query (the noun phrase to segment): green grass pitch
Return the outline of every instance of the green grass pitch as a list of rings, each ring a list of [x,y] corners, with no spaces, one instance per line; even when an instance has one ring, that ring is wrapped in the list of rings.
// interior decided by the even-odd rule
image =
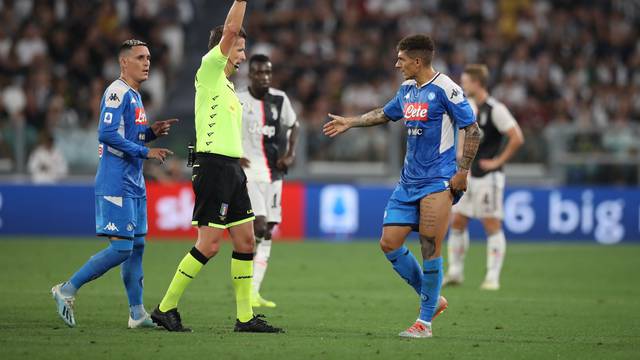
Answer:
[[[235,307],[229,275],[230,245],[225,244],[219,255],[207,265],[187,291],[180,305],[184,323],[194,329],[193,333],[176,334],[158,330],[126,330],[127,302],[118,269],[82,288],[76,302],[77,328],[68,329],[57,316],[49,291],[52,285],[65,279],[91,255],[104,246],[99,240],[66,240],[2,239],[0,243],[0,359],[143,359],[403,359],[420,357],[434,359],[593,359],[640,358],[640,246],[548,243],[509,244],[501,289],[497,292],[482,292],[478,288],[484,274],[484,243],[473,244],[468,256],[465,286],[444,290],[450,304],[449,309],[434,322],[434,338],[423,340],[401,339],[396,334],[411,324],[417,316],[418,297],[393,271],[374,242],[335,244],[315,242],[275,244],[262,295],[277,302],[279,308],[263,310],[273,324],[287,328],[287,334],[233,334]],[[192,247],[192,242],[152,242],[147,245],[145,256],[145,304],[150,310],[159,302],[181,258]],[[417,243],[411,242],[411,249],[417,253]]]

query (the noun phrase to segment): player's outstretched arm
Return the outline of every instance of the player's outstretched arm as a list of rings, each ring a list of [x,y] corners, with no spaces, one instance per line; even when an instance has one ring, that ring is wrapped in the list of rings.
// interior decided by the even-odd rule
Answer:
[[[161,161],[159,162],[164,162],[164,161],[169,155],[173,155],[173,152],[167,149],[163,148],[150,148],[147,157],[147,159],[155,159]]]
[[[390,120],[385,114],[382,108],[378,108],[359,116],[353,117],[344,117],[331,114],[327,114],[332,120],[327,123],[323,126],[323,133],[329,137],[333,137],[348,130],[350,127],[368,127],[386,123]]]
[[[164,120],[155,122],[147,129],[146,134],[145,141],[148,142],[152,141],[160,137],[167,136],[169,133],[171,127],[174,123],[178,122],[178,119],[174,118],[172,119]]]
[[[246,0],[235,0],[230,9],[224,24],[223,35],[220,44],[220,51],[226,56],[228,56],[241,30],[246,7]]]
[[[467,175],[470,167],[476,155],[480,141],[480,130],[478,124],[475,122],[470,125],[462,129],[460,129],[465,131],[462,156],[458,162],[458,171],[451,180],[451,189],[455,191],[465,191],[467,187]]]

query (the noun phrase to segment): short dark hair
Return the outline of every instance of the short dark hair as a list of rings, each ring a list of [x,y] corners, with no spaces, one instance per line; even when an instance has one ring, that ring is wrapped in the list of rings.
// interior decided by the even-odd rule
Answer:
[[[470,64],[465,67],[463,73],[464,73],[470,76],[473,80],[478,81],[483,88],[487,88],[489,77],[489,71],[487,66],[483,64]]]
[[[435,50],[435,44],[432,38],[427,35],[417,34],[404,37],[398,44],[396,49],[399,51],[404,51],[412,58],[422,58],[428,65],[432,63],[433,58]]]
[[[144,42],[140,40],[134,39],[128,39],[130,40],[125,40],[121,45],[119,50],[119,54],[123,54],[122,53],[131,49],[134,47],[139,46],[149,46]]]
[[[216,46],[221,41],[224,30],[224,25],[220,25],[210,30],[210,35],[208,45],[208,50],[210,50]],[[243,28],[242,27],[239,33],[239,36],[246,39],[247,35],[245,29]]]
[[[267,55],[261,54],[255,54],[251,56],[249,60],[249,67],[250,67],[255,63],[266,63],[271,61],[269,57]]]

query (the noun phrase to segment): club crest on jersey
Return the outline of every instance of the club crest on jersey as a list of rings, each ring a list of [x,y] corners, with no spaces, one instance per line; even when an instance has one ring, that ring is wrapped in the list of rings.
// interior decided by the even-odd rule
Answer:
[[[137,107],[135,111],[136,118],[135,119],[135,124],[142,125],[146,125],[147,123],[146,112],[145,114],[144,108],[138,107]]]
[[[222,203],[221,206],[220,211],[220,215],[222,216],[226,216],[228,211],[228,204],[226,203]]]
[[[428,103],[406,103],[404,107],[404,119],[407,121],[428,121],[427,113],[428,115]]]

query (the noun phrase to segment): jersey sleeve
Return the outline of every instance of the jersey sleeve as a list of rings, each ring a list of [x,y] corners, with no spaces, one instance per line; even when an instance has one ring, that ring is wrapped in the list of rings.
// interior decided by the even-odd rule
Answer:
[[[401,87],[397,92],[395,96],[384,106],[383,111],[386,117],[393,121],[397,121],[403,118],[404,114],[401,103],[402,89]]]
[[[217,45],[208,52],[202,57],[201,65],[197,73],[198,79],[200,81],[204,81],[205,86],[208,81],[217,79],[224,70],[227,63],[228,57],[222,53],[219,45]]]
[[[476,117],[470,104],[460,87],[456,84],[452,83],[452,86],[443,89],[443,98],[447,112],[455,122],[456,126],[460,129],[467,127],[476,122]]]
[[[288,97],[285,94],[284,96],[282,112],[282,120],[283,125],[289,128],[293,127],[297,121],[297,117],[295,112]]]
[[[103,103],[101,108],[100,119],[98,130],[98,135],[99,141],[108,145],[132,157],[141,158],[146,158],[148,154],[149,149],[126,139],[119,133],[120,123],[120,119],[128,120],[123,117],[127,116],[126,108],[129,103],[129,96],[127,92],[121,93],[117,91],[107,91],[104,96]],[[130,121],[135,121],[135,119],[130,119]]]
[[[493,107],[492,121],[500,133],[504,134],[516,125],[516,120],[504,104],[500,103]]]
[[[153,131],[151,127],[147,127],[147,128],[145,131],[145,141],[146,143],[151,142],[157,139],[157,137]]]

